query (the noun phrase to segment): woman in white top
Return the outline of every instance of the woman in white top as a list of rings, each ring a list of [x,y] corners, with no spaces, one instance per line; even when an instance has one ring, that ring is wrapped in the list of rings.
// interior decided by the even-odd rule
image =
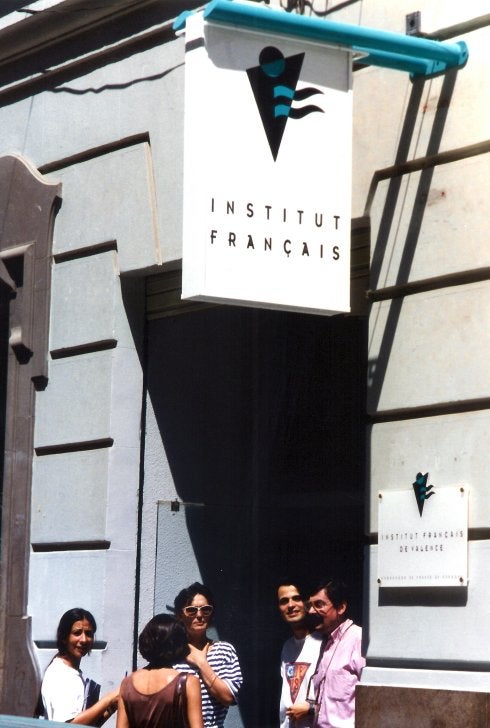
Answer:
[[[57,644],[58,652],[46,669],[41,688],[41,694],[45,718],[53,721],[77,723],[87,725],[100,726],[117,708],[119,690],[112,691],[99,700],[100,686],[93,681],[84,677],[80,667],[81,660],[92,648],[97,624],[92,614],[83,608],[72,608],[61,617],[57,632]]]

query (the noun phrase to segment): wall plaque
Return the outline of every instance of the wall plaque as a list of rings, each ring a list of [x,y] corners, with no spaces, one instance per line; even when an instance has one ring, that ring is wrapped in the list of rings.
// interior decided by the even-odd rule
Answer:
[[[419,473],[410,490],[388,491],[379,491],[378,522],[378,584],[382,587],[403,587],[466,586],[468,582],[468,488],[464,486],[435,488],[428,483],[428,475]]]

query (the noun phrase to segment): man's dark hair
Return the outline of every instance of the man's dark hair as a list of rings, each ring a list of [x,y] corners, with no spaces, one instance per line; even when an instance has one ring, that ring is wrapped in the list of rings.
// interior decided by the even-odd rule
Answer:
[[[156,668],[169,667],[177,663],[184,662],[190,651],[185,628],[174,616],[166,614],[157,614],[149,621],[139,636],[138,645],[142,657],[148,661],[150,667]]]
[[[82,608],[77,607],[69,610],[62,615],[57,630],[57,649],[60,654],[65,654],[67,649],[66,642],[67,639],[70,634],[73,624],[78,621],[82,621],[86,619],[89,623],[95,635],[97,627],[95,619],[90,612]]]
[[[280,578],[276,582],[276,595],[279,588],[285,586],[293,586],[297,588],[299,594],[304,598],[305,594],[303,587],[302,581],[295,576],[290,574]]]
[[[337,577],[333,577],[324,580],[318,585],[310,590],[310,595],[315,594],[320,591],[324,590],[335,609],[338,609],[344,602],[348,608],[350,601],[350,589],[346,581]]]

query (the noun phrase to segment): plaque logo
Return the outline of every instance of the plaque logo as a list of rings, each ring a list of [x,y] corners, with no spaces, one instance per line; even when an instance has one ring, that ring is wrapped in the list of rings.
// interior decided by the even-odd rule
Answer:
[[[414,491],[420,516],[422,516],[424,505],[426,500],[436,493],[432,490],[434,486],[432,485],[427,486],[427,482],[429,473],[423,474],[420,472],[417,474],[415,482],[412,484]]]

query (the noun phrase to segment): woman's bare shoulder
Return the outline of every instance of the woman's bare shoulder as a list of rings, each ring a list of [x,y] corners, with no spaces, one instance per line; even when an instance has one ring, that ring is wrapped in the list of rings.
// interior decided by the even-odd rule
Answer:
[[[149,695],[164,688],[172,682],[178,675],[178,671],[172,668],[165,668],[153,669],[141,668],[131,674],[131,681],[134,687],[138,692]]]

